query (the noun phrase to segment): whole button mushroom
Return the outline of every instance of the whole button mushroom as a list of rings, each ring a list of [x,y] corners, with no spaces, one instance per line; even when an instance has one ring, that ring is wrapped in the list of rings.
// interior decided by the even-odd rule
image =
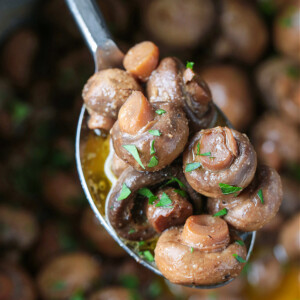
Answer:
[[[88,81],[84,87],[82,94],[86,107],[91,116],[88,124],[89,128],[94,129],[98,128],[108,131],[110,130],[117,118],[120,107],[122,106],[133,91],[140,91],[141,89],[139,84],[132,75],[121,69],[113,68],[115,69],[108,69],[95,73]]]
[[[75,294],[79,291],[84,293],[88,291],[100,280],[101,270],[97,261],[88,254],[80,252],[75,252],[73,253],[65,254],[58,256],[46,264],[38,274],[37,283],[43,299],[48,300],[70,299]]]
[[[19,266],[1,261],[0,264],[0,300],[32,300],[37,299],[36,294],[35,288],[32,280],[26,272],[21,268]]]
[[[203,0],[153,0],[148,2],[148,4],[144,10],[143,22],[147,30],[154,39],[161,44],[170,47],[180,49],[194,47],[205,38],[212,28],[215,17],[214,6],[212,2]]]
[[[278,50],[282,53],[290,57],[299,62],[300,62],[300,47],[299,30],[299,26],[300,6],[299,1],[291,1],[291,3],[287,4],[279,13],[276,18],[274,26],[274,30],[273,34],[274,34],[275,45]]]
[[[252,130],[253,144],[257,152],[258,157],[261,162],[278,170],[291,163],[298,163],[300,160],[300,153],[298,150],[298,129],[275,114],[270,114],[270,113],[262,116],[256,123]]]
[[[125,288],[116,286],[111,286],[113,287],[108,287],[95,292],[90,296],[89,296],[88,300],[131,300],[132,298],[132,292],[129,290]]]
[[[133,92],[120,110],[118,120],[113,127],[111,133],[114,149],[117,155],[128,164],[137,170],[153,172],[162,169],[173,162],[182,152],[187,142],[189,134],[188,122],[183,111],[179,108],[169,103],[158,103],[150,104],[141,92]]]
[[[215,44],[215,54],[219,57],[232,57],[248,64],[252,64],[256,62],[263,53],[267,45],[268,39],[268,34],[266,26],[252,4],[245,0],[222,0],[220,9],[221,9],[220,17],[221,33]]]
[[[227,213],[224,217],[228,224],[241,231],[255,231],[261,228],[272,220],[278,211],[283,197],[282,186],[279,174],[272,168],[265,166],[259,166],[254,179],[251,184],[236,197],[232,195],[231,198],[208,198],[208,209],[209,213],[214,214],[223,209],[226,209]]]
[[[215,127],[215,128],[203,130],[197,133],[191,140],[188,147],[184,153],[183,160],[184,173],[187,180],[194,190],[208,197],[230,197],[231,194],[239,194],[241,190],[247,187],[253,179],[256,169],[257,161],[255,152],[247,136],[227,127]]]
[[[279,237],[279,244],[284,248],[289,260],[295,260],[299,258],[300,256],[300,214],[299,212],[296,214],[284,224],[280,232]]]
[[[230,234],[226,222],[221,218],[208,215],[198,215],[189,217],[183,227],[177,227],[164,231],[158,240],[155,250],[155,261],[158,268],[167,279],[173,283],[187,285],[211,285],[223,282],[238,276],[244,265],[247,253],[246,247],[240,242],[238,237]]]
[[[211,93],[206,83],[190,68],[185,68],[179,60],[175,58],[167,57],[162,60],[157,68],[150,77],[147,83],[147,92],[148,98],[151,103],[160,102],[169,102],[177,106],[182,107],[186,114],[188,119],[191,132],[197,131],[204,128],[211,127],[217,118],[215,106],[213,104]]]
[[[83,236],[90,240],[99,252],[109,257],[121,257],[125,255],[125,251],[121,248],[109,234],[101,224],[89,206],[85,210],[82,216],[81,223],[81,229]]]
[[[173,199],[168,196],[158,202],[155,202],[160,194],[155,195],[159,188],[159,186],[170,185],[182,193],[186,193],[194,207],[201,205],[201,196],[192,189],[188,184],[179,166],[172,166],[156,172],[139,172],[129,167],[124,171],[111,191],[108,200],[106,214],[111,225],[120,237],[130,240],[143,241],[151,238],[157,235],[155,228],[159,230],[176,224],[179,220],[172,219],[172,215],[179,215],[182,219],[187,217],[185,212],[178,212],[178,199]],[[191,209],[191,206],[181,198],[180,203],[183,203],[185,208]],[[154,210],[147,208],[147,203],[156,203]],[[156,216],[154,212],[162,214],[160,209],[156,210],[155,208],[159,208],[164,209],[164,216]],[[149,219],[145,216],[148,209]]]
[[[0,244],[3,248],[12,246],[20,249],[25,250],[31,247],[36,240],[38,236],[39,229],[37,221],[32,213],[24,209],[16,208],[2,204],[0,207]]]
[[[157,199],[153,201],[147,203],[146,213],[149,222],[155,230],[159,233],[172,226],[184,225],[186,219],[193,213],[193,208],[191,203],[187,200],[186,195],[184,191],[168,187],[159,190],[156,195]]]
[[[239,130],[245,130],[253,119],[254,103],[251,93],[249,80],[243,70],[233,65],[225,64],[218,64],[207,67],[200,72],[201,77],[205,80],[211,90],[213,101],[227,117],[235,129]]]

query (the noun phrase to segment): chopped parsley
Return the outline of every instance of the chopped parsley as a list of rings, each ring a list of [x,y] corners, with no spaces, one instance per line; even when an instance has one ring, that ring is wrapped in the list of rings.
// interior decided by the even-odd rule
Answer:
[[[128,234],[132,234],[136,232],[136,230],[132,228],[132,230],[131,228],[128,232]]]
[[[118,198],[117,201],[120,201],[126,199],[131,193],[130,189],[129,189],[125,183],[123,183],[122,188],[122,189]]]
[[[200,142],[199,144],[198,142],[197,147],[196,155],[200,155]]]
[[[206,152],[204,153],[200,153],[199,156],[211,156],[211,152]]]
[[[178,194],[182,197],[187,197],[187,193],[183,190],[179,189],[174,189],[174,192]]]
[[[262,204],[264,204],[264,201],[262,189],[260,189],[257,194]]]
[[[156,114],[161,115],[165,113],[166,113],[166,111],[162,109],[157,109],[155,112]]]
[[[194,252],[194,248],[192,246],[190,249],[191,254],[192,253]]]
[[[218,217],[226,215],[228,211],[227,208],[223,208],[223,209],[214,214],[213,217]]]
[[[223,183],[219,183],[219,187],[220,187],[223,194],[226,195],[235,193],[242,190],[242,188],[240,187],[233,186]]]
[[[158,197],[153,194],[148,188],[142,188],[138,190],[138,194],[139,194],[148,198],[148,202],[149,204],[153,204],[156,199],[157,201]]]
[[[243,246],[245,245],[243,241],[241,240],[236,240],[235,243],[240,245]]]
[[[60,291],[64,289],[66,286],[66,282],[62,281],[56,281],[52,286],[52,290],[56,291]]]
[[[122,147],[126,149],[134,158],[143,169],[145,169],[145,168],[142,162],[141,161],[138,151],[135,145],[123,145]]]
[[[147,261],[152,262],[154,261],[154,258],[152,254],[149,250],[144,250],[146,251],[139,252],[140,255],[144,257]]]
[[[190,172],[199,168],[200,166],[201,168],[201,164],[200,162],[196,162],[194,163],[190,163],[186,165],[185,172]]]
[[[170,205],[172,204],[172,200],[169,197],[165,192],[163,192],[159,202],[157,203],[156,203],[155,207],[158,207],[171,208]]]
[[[158,159],[154,156],[152,156],[148,164],[148,167],[154,167],[158,165]]]
[[[83,300],[85,299],[82,291],[78,291],[74,293],[70,298],[70,300]]]
[[[156,281],[151,282],[148,288],[148,293],[151,298],[151,299],[155,299],[162,294],[163,290],[163,288],[161,284],[158,280],[154,280]]]
[[[130,289],[134,289],[138,287],[139,283],[139,279],[138,277],[134,275],[127,274],[122,276],[121,275],[120,279],[122,286],[123,286]]]
[[[186,66],[186,68],[191,68],[189,69],[193,70],[194,64],[194,62],[191,62],[187,61]]]
[[[186,189],[186,188],[185,184],[181,182],[178,178],[174,177],[172,177],[169,181],[165,183],[162,187],[173,183],[177,183],[181,189]]]
[[[150,150],[150,155],[152,155],[156,153],[156,151],[154,147],[155,140],[153,140],[151,141]]]
[[[242,258],[242,257],[237,254],[233,253],[235,254],[232,254],[235,259],[239,262],[242,263],[246,263],[247,261]]]
[[[161,136],[161,132],[158,130],[148,130],[149,133],[154,136]]]
[[[146,244],[145,241],[140,241],[138,242],[139,246],[144,246]]]
[[[294,79],[298,79],[300,76],[300,68],[296,66],[289,66],[286,71],[287,75],[292,78]]]

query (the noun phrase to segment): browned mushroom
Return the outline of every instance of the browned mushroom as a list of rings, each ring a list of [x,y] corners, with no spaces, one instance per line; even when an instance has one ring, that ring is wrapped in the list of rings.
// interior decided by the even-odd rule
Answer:
[[[99,252],[109,257],[121,257],[126,254],[124,250],[117,244],[100,223],[93,212],[88,206],[85,210],[82,216],[81,223],[81,230],[84,236],[89,239]]]
[[[184,225],[186,219],[193,213],[193,208],[191,203],[187,200],[185,191],[180,190],[169,187],[166,187],[159,190],[155,195],[157,198],[156,200],[147,203],[146,213],[149,222],[154,229],[159,233],[172,226]]]
[[[36,240],[38,236],[39,228],[37,221],[32,213],[24,209],[16,208],[2,204],[0,207],[0,245],[3,247],[8,247],[13,246],[24,250],[30,248]]]
[[[110,224],[115,230],[119,236],[131,240],[146,240],[156,235],[156,233],[146,217],[145,211],[146,207],[145,204],[146,199],[151,202],[156,200],[155,193],[159,186],[167,183],[177,187],[176,189],[186,190],[191,201],[196,208],[201,202],[200,195],[191,189],[191,188],[186,181],[179,167],[174,167],[169,167],[157,172],[150,172],[142,173],[128,167],[122,174],[115,185],[112,189],[108,200],[107,209],[107,213]],[[172,226],[171,221],[167,225]]]
[[[94,292],[91,296],[89,296],[88,300],[130,300],[132,299],[132,295],[131,291],[125,288],[116,286],[111,286],[113,287],[107,287],[98,291]]]
[[[265,164],[270,166],[278,170],[290,163],[296,163],[300,161],[300,155],[298,141],[298,129],[274,114],[265,114],[256,123],[252,130],[253,143],[260,161]]]
[[[277,58],[272,58],[263,63],[259,68],[257,74],[257,81],[264,100],[268,106],[275,109],[285,118],[290,122],[294,122],[295,124],[299,124],[300,98],[300,73],[299,66],[294,62],[292,60],[285,57],[275,57]]]
[[[284,248],[287,255],[290,260],[292,260],[296,259],[300,257],[300,243],[299,239],[300,233],[300,214],[299,212],[296,214],[289,220],[284,224],[282,229],[281,229],[279,237],[279,241],[280,245]]]
[[[215,128],[203,130],[197,133],[190,142],[188,147],[185,152],[183,157],[184,173],[188,182],[197,192],[210,197],[227,197],[231,194],[237,194],[243,189],[249,185],[253,178],[255,173],[257,163],[256,154],[247,136],[227,127],[215,127]],[[227,188],[231,189],[228,192]]]
[[[96,282],[100,280],[101,270],[97,261],[89,255],[81,252],[75,252],[73,253],[61,255],[52,260],[45,265],[38,275],[37,281],[38,287],[43,298],[47,300],[60,299],[69,299],[79,291],[84,293],[91,289]]]
[[[263,53],[267,45],[268,37],[266,26],[256,10],[255,9],[252,4],[245,0],[242,1],[238,0],[221,0],[221,13],[220,17],[221,27],[221,34],[215,45],[215,54],[219,57],[227,57],[227,56],[236,58],[246,63],[251,64],[255,63]]]
[[[114,153],[113,156],[112,160],[111,169],[114,174],[117,178],[121,176],[122,172],[127,168],[129,167],[129,165],[121,159]]]
[[[188,218],[183,228],[179,227],[172,228],[162,233],[158,240],[155,250],[155,261],[158,268],[167,279],[172,282],[177,284],[192,285],[209,285],[223,282],[238,276],[243,267],[247,252],[246,247],[234,242],[239,239],[237,236],[230,235],[227,223],[219,217],[214,217],[207,215],[197,215]]]
[[[154,172],[163,168],[172,163],[182,152],[187,142],[189,134],[188,122],[183,111],[170,103],[158,103],[150,104],[141,92],[134,92],[122,107],[119,113],[118,120],[113,127],[111,133],[114,149],[116,153],[119,157],[137,170]]]
[[[206,68],[200,72],[201,77],[205,80],[211,90],[214,103],[218,106],[237,130],[245,130],[253,118],[254,104],[251,93],[249,80],[245,73],[239,68],[233,65],[218,64]]]
[[[227,209],[227,214],[223,217],[230,225],[239,230],[246,231],[255,231],[261,228],[266,224],[270,222],[272,218],[276,215],[281,203],[283,194],[281,182],[279,174],[272,168],[265,166],[260,166],[257,170],[255,177],[251,184],[236,197],[232,196],[230,198],[222,199],[222,197],[218,198],[208,198],[208,207],[209,213],[214,214],[223,209]]]
[[[91,129],[100,128],[109,131],[113,125],[117,118],[118,112],[120,108],[131,94],[135,90],[141,91],[141,87],[134,78],[134,77],[125,71],[120,69],[107,69],[96,73],[90,78],[84,87],[82,94],[87,109],[91,116],[88,124]]]
[[[203,0],[153,0],[148,2],[143,12],[143,21],[146,28],[153,38],[155,40],[161,44],[173,48],[189,48],[195,46],[204,39],[212,28],[213,22],[215,17],[214,6],[211,2]]]
[[[16,265],[10,264],[6,262],[0,261],[0,300],[33,300],[37,298],[35,288],[32,280],[29,276],[23,269]]]
[[[278,50],[284,54],[294,59],[300,63],[300,51],[299,28],[299,22],[300,6],[299,1],[295,0],[284,6],[284,9],[280,10],[276,18],[274,26],[274,30],[273,34],[274,34],[275,45]]]
[[[182,63],[178,59],[169,57],[162,60],[157,68],[150,77],[147,83],[147,93],[150,103],[161,102],[169,102],[175,105],[182,107],[188,117],[191,131],[197,131],[204,128],[211,127],[216,118],[216,110],[213,104],[211,94],[209,89],[205,82],[192,70],[189,68],[185,69]]]

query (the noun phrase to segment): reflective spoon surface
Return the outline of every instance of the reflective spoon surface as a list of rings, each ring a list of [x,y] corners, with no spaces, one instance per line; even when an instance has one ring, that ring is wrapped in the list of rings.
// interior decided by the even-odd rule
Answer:
[[[112,39],[104,20],[97,6],[93,0],[65,0],[94,58],[95,66],[95,72],[108,68],[121,66],[124,55],[118,48]],[[158,275],[163,276],[156,266],[143,259],[123,242],[117,235],[104,216],[100,212],[96,206],[86,181],[82,166],[82,148],[90,130],[86,127],[88,115],[84,105],[81,110],[78,122],[76,136],[75,153],[78,172],[81,184],[91,207],[100,223],[121,247],[132,257],[138,262]],[[244,233],[240,236],[244,241],[248,251],[247,260],[249,259],[255,242],[256,232]],[[202,289],[217,288],[227,284],[234,279],[210,286],[203,285],[194,287]],[[223,116],[221,112],[219,113]]]

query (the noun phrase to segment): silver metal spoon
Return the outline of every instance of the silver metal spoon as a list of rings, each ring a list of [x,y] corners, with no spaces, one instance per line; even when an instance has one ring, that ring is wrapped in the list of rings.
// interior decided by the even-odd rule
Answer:
[[[65,0],[94,58],[96,72],[103,69],[121,66],[124,55],[118,48],[112,39],[108,31],[103,18],[97,6],[93,0]],[[125,244],[123,240],[119,238],[113,229],[107,221],[104,214],[102,215],[98,209],[93,199],[92,194],[86,181],[82,165],[82,150],[86,141],[90,131],[87,127],[87,121],[88,115],[83,105],[80,114],[77,127],[75,151],[77,168],[82,187],[88,200],[90,205],[101,224],[120,246],[132,257],[138,262],[152,271],[156,274],[163,276],[154,264],[142,259],[139,254]],[[244,241],[248,249],[247,260],[249,259],[255,242],[256,232],[244,233],[240,236]],[[197,288],[205,289],[221,287],[234,280],[232,279],[225,282],[213,285],[194,286]]]

